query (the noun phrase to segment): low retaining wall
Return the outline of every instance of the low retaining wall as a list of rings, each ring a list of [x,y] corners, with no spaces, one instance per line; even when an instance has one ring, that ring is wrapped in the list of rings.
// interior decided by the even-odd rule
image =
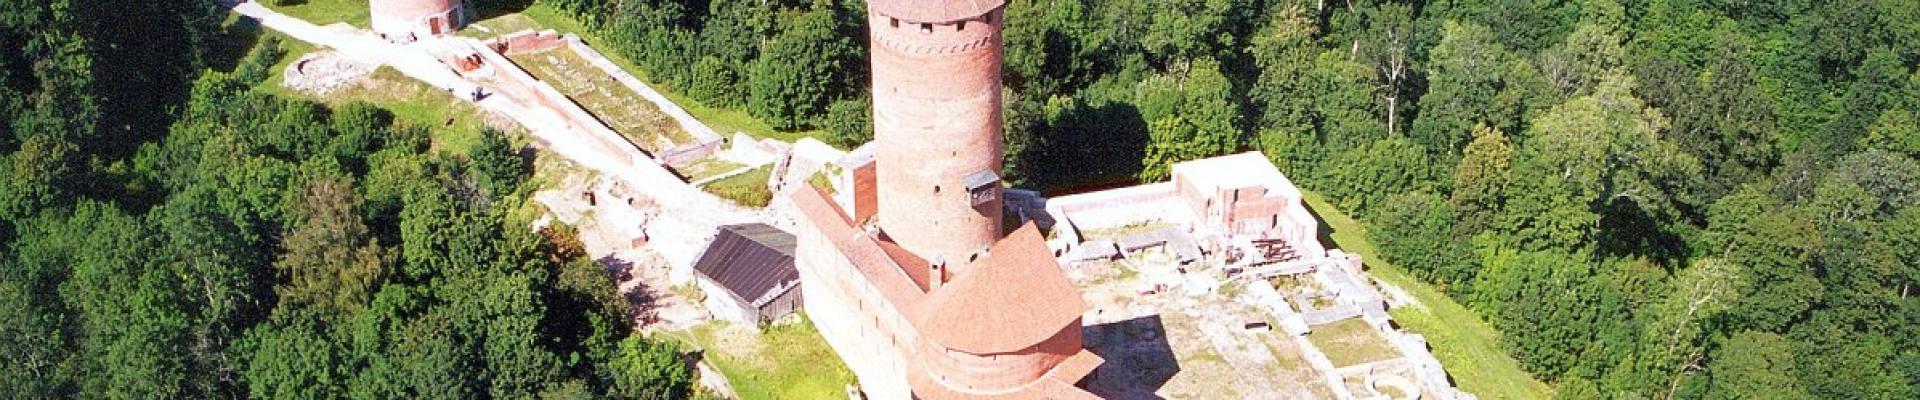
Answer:
[[[1117,226],[1146,219],[1150,216],[1160,216],[1168,222],[1183,223],[1185,219],[1171,218],[1159,208],[1175,197],[1174,187],[1169,183],[1157,183],[1046,199],[1045,212],[1054,220],[1053,231],[1055,237],[1069,244],[1077,244],[1085,240],[1080,234],[1080,230]]]
[[[614,63],[576,36],[566,35],[563,39],[566,45],[594,66],[655,104],[659,109],[677,122],[685,132],[698,143],[705,143],[723,140],[723,136],[692,116],[679,106]]]
[[[698,160],[706,158],[718,151],[724,141],[717,139],[684,145],[663,151],[654,157],[663,163],[676,168],[683,168]]]
[[[540,52],[561,47],[566,45],[562,35],[552,30],[538,31],[524,30],[496,38],[489,46],[497,52],[510,56]]]
[[[501,86],[497,89],[520,92],[518,96],[533,101],[539,102],[541,106],[560,112],[565,119],[581,131],[595,133],[590,139],[601,145],[609,147],[603,153],[619,156],[622,163],[632,164],[633,160],[627,155],[637,152],[644,155],[635,144],[616,132],[573,100],[544,82],[534,77],[522,67],[501,53],[490,51],[479,51],[480,56],[489,64],[493,66],[497,78],[512,81],[514,87]],[[618,146],[625,146],[624,150]]]

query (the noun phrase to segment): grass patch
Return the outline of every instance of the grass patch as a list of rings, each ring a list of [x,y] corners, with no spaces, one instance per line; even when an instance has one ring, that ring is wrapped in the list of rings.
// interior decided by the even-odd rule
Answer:
[[[485,112],[476,106],[460,99],[445,91],[434,88],[388,67],[380,67],[368,76],[323,96],[316,96],[290,89],[282,85],[288,67],[302,57],[318,49],[313,45],[275,31],[263,30],[252,44],[256,47],[267,43],[266,37],[276,37],[286,54],[268,71],[268,77],[253,89],[279,96],[317,101],[336,108],[349,103],[366,103],[392,112],[397,123],[423,127],[429,130],[434,150],[464,153],[477,142],[485,125]]]
[[[1175,226],[1175,224],[1162,220],[1150,220],[1131,222],[1122,226],[1091,229],[1085,230],[1082,236],[1087,240],[1118,240],[1130,236],[1147,233]]]
[[[540,30],[547,29],[538,22],[522,14],[514,13],[490,18],[480,21],[472,22],[456,33],[460,36],[482,39],[486,39],[527,30]]]
[[[615,80],[590,64],[586,59],[570,49],[560,48],[541,52],[510,56],[515,63],[524,68],[535,77],[551,85],[644,150],[655,152],[671,148],[680,143],[692,143],[692,138],[654,104],[643,100],[639,93]]]
[[[1359,318],[1353,318],[1315,327],[1308,337],[1311,342],[1328,356],[1336,367],[1344,367],[1391,359],[1400,356],[1379,334],[1375,329]]]
[[[473,147],[486,127],[484,120],[485,112],[472,104],[458,99],[448,92],[434,88],[404,75],[389,67],[381,67],[358,84],[338,90],[323,97],[322,101],[335,106],[351,102],[366,102],[391,111],[399,122],[428,128],[434,150],[462,153]]]
[[[397,123],[425,127],[430,133],[432,150],[464,153],[478,141],[481,133],[486,127],[485,112],[476,106],[416,80],[388,67],[380,67],[368,76],[323,96],[316,96],[292,90],[281,85],[286,66],[313,49],[311,45],[289,39],[286,43],[290,46],[288,54],[273,71],[271,77],[255,89],[287,97],[311,99],[335,107],[357,102],[370,104],[392,112]]]
[[[753,334],[745,329],[727,327],[723,324],[709,324],[696,328],[691,332],[692,340],[700,347],[708,349],[707,358],[726,377],[742,400],[773,399],[821,399],[844,398],[846,386],[855,382],[855,376],[843,364],[810,322],[803,317],[799,322],[770,326],[756,337],[744,338],[723,336]],[[733,345],[737,341],[758,343]]]
[[[744,167],[744,165],[714,157],[708,157],[696,161],[682,168],[674,169],[676,173],[689,182],[694,182],[720,175]]]
[[[503,15],[476,23],[495,31],[490,33],[474,32],[474,35],[499,35],[527,29],[541,30],[551,29],[564,33],[573,33],[598,50],[616,65],[645,82],[699,120],[705,123],[722,135],[730,135],[736,132],[744,133],[757,138],[770,138],[791,142],[805,137],[822,138],[826,132],[819,130],[785,132],[774,129],[767,123],[738,108],[713,107],[680,94],[670,88],[652,82],[645,70],[609,46],[606,40],[577,20],[563,12],[543,4],[536,4],[520,12]]]
[[[772,195],[771,190],[766,186],[771,174],[771,166],[763,166],[750,171],[714,181],[701,186],[703,190],[741,205],[756,208],[764,207],[771,201]]]
[[[282,86],[286,69],[301,57],[315,50],[315,46],[286,35],[277,31],[263,29],[256,40],[250,43],[255,47],[266,44],[268,37],[275,38],[285,53],[268,72],[268,78],[255,90],[261,90],[280,95],[299,96],[301,95]],[[251,50],[241,50],[242,54]]]
[[[344,22],[356,27],[365,28],[370,27],[370,19],[369,2],[365,0],[291,0],[289,5],[274,5],[268,3],[269,9],[322,26],[335,23]]]
[[[830,178],[825,171],[813,173],[807,180],[810,185],[824,191],[830,196],[837,195],[837,190],[832,183]]]
[[[1316,193],[1306,192],[1304,198],[1310,208],[1332,229],[1330,245],[1364,257],[1373,277],[1403,290],[1421,304],[1416,307],[1400,307],[1390,311],[1396,322],[1410,331],[1422,334],[1432,345],[1434,355],[1443,363],[1461,389],[1487,399],[1542,399],[1551,397],[1553,390],[1521,369],[1517,361],[1502,350],[1499,344],[1500,334],[1477,315],[1429,285],[1379,257],[1378,252],[1366,238],[1366,229],[1350,217],[1331,206],[1324,198]]]

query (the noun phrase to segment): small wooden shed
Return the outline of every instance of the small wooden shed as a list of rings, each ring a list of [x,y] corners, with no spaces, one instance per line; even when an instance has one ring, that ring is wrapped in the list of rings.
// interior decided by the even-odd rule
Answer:
[[[755,223],[722,226],[694,264],[694,269],[697,280],[706,294],[705,305],[716,318],[751,325],[769,322],[793,313],[799,308],[801,297],[798,273],[794,263],[795,236],[768,225]]]

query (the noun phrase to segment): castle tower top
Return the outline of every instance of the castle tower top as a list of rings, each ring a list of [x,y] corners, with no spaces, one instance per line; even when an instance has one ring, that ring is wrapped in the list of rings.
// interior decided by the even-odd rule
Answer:
[[[913,23],[946,23],[972,19],[989,14],[1005,5],[1006,0],[868,0],[869,12]]]

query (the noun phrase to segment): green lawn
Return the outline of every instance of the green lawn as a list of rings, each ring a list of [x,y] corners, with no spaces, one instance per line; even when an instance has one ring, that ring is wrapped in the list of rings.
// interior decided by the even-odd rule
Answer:
[[[334,91],[323,96],[316,96],[288,89],[281,84],[287,67],[301,57],[315,50],[314,46],[268,30],[261,35],[278,37],[287,54],[273,67],[268,78],[254,89],[291,98],[302,98],[321,102],[333,107],[355,102],[367,103],[390,111],[400,123],[428,128],[434,150],[464,152],[475,143],[485,126],[483,110],[442,90],[438,90],[387,67],[381,67],[357,84]]]
[[[338,90],[316,99],[333,106],[354,102],[368,103],[392,111],[396,120],[404,124],[424,127],[429,129],[433,150],[462,153],[473,147],[485,127],[483,110],[442,90],[438,90],[387,67],[381,67],[358,85]],[[269,84],[279,87],[277,79]]]
[[[1120,240],[1130,236],[1152,232],[1176,226],[1174,223],[1158,219],[1133,222],[1121,226],[1087,229],[1082,232],[1082,240]]]
[[[695,161],[683,168],[678,168],[674,171],[687,181],[692,182],[712,177],[744,167],[744,165],[712,157]]]
[[[692,142],[692,138],[674,120],[663,113],[655,104],[643,100],[638,93],[608,76],[574,51],[564,48],[515,55],[510,58],[538,79],[549,84],[643,149],[654,153]]]
[[[261,46],[270,37],[277,38],[286,53],[267,75],[267,80],[252,89],[290,98],[306,98],[337,108],[351,102],[364,102],[393,113],[396,121],[425,128],[432,133],[433,150],[451,150],[465,153],[480,137],[480,131],[486,127],[482,110],[442,90],[429,87],[388,67],[381,67],[357,84],[320,96],[315,96],[281,86],[287,67],[318,48],[269,29],[260,32],[258,40],[250,40],[250,46]],[[318,1],[308,6],[320,6]],[[242,41],[234,38],[234,45]],[[450,126],[446,119],[453,121]]]
[[[732,201],[743,206],[758,208],[766,206],[771,200],[772,194],[767,184],[771,174],[771,166],[763,166],[743,173],[714,181],[701,186],[701,188],[715,195]]]
[[[1346,367],[1365,363],[1392,359],[1400,356],[1379,334],[1375,329],[1360,318],[1353,318],[1315,327],[1308,337],[1311,342],[1328,356],[1331,362],[1337,367]]]
[[[317,49],[313,45],[271,30],[261,30],[258,39],[246,43],[252,46],[262,45],[268,37],[276,38],[286,53],[269,72],[269,77],[254,89],[290,98],[302,98],[321,102],[333,107],[355,102],[369,103],[394,113],[396,120],[406,124],[425,127],[431,132],[432,144],[436,150],[464,152],[476,142],[485,125],[483,119],[484,112],[477,107],[442,90],[438,90],[389,68],[381,67],[357,84],[320,96],[297,92],[282,86],[285,71],[294,62]],[[313,0],[300,6],[312,12],[330,4],[337,9],[348,3],[358,4],[364,17],[365,1],[351,2],[325,0]],[[243,42],[236,38],[230,42],[238,44]],[[282,6],[274,9],[289,8]]]
[[[769,327],[755,337],[747,338],[737,336],[753,334],[737,328],[732,331],[720,324],[710,324],[695,328],[690,335],[697,347],[707,349],[708,360],[726,376],[741,400],[771,399],[822,399],[845,398],[845,388],[856,380],[851,371],[846,368],[809,321],[803,319],[797,322]]]
[[[538,30],[547,29],[539,23],[521,13],[511,13],[472,22],[456,34],[460,36],[482,39],[486,39],[527,30]]]
[[[1521,368],[1517,361],[1502,350],[1499,341],[1500,335],[1475,313],[1394,265],[1382,261],[1373,245],[1367,240],[1365,227],[1332,206],[1317,193],[1304,193],[1307,204],[1332,230],[1333,243],[1328,245],[1364,257],[1373,277],[1404,290],[1420,303],[1420,307],[1402,307],[1391,310],[1391,314],[1400,325],[1413,332],[1425,335],[1435,354],[1462,389],[1485,399],[1542,399],[1551,397],[1552,389],[1532,377]]]
[[[507,14],[478,23],[495,30],[494,35],[512,33],[502,29],[549,29],[577,35],[620,67],[643,81],[648,81],[645,71],[610,47],[599,35],[565,13],[548,6],[537,4],[516,14]],[[742,132],[758,138],[771,138],[791,142],[804,137],[821,138],[825,132],[816,130],[795,132],[778,131],[763,121],[738,108],[711,107],[680,94],[670,88],[661,85],[648,83],[656,90],[722,135],[729,136],[736,132]],[[521,23],[520,18],[531,20],[533,24]]]
[[[339,22],[344,22],[357,27],[366,28],[370,26],[369,0],[289,0],[287,5],[276,5],[269,0],[265,0],[267,7],[284,14],[302,19],[317,25],[326,25]]]

